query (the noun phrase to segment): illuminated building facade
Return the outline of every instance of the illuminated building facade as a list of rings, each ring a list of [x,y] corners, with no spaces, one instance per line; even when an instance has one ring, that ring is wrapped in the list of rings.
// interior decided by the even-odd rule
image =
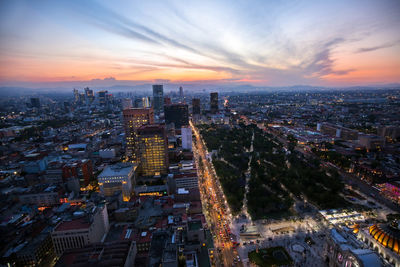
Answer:
[[[100,188],[101,193],[105,196],[113,196],[117,192],[122,192],[123,200],[125,201],[129,201],[134,187],[135,180],[135,176],[137,165],[130,163],[119,163],[114,165],[108,166],[104,169],[98,177],[97,177]]]
[[[136,144],[137,142],[137,129],[141,126],[154,123],[154,113],[153,108],[131,108],[123,110],[123,114],[125,130],[126,134],[127,150],[127,156],[131,162],[137,162],[137,152],[138,148]]]
[[[165,127],[161,125],[146,125],[138,128],[138,140],[139,152],[140,168],[142,175],[147,176],[152,176],[157,175],[166,174],[168,169],[168,145]]]

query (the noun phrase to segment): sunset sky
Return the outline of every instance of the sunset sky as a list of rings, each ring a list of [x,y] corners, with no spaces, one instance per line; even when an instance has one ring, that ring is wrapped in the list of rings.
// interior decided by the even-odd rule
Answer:
[[[49,0],[27,1],[0,1],[0,85],[36,85],[47,82],[62,84],[71,81],[89,81],[93,79],[124,81],[151,82],[162,79],[167,81],[226,84],[247,84],[271,86],[283,86],[301,84],[330,86],[369,85],[400,82],[400,0],[389,0],[281,1],[252,1],[248,0],[236,1],[152,1],[59,1]]]

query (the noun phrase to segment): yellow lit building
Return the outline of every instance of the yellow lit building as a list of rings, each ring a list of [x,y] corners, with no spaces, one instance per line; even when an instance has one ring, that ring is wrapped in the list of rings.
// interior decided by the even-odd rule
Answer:
[[[168,145],[167,138],[164,126],[160,125],[146,125],[139,128],[137,132],[138,136],[139,157],[140,167],[141,174],[145,176],[152,176],[157,175],[166,174],[168,169]]]
[[[99,183],[100,191],[104,196],[111,196],[118,192],[122,192],[123,200],[125,201],[129,201],[132,194],[135,182],[135,173],[137,165],[130,163],[118,163],[118,164],[107,166],[97,178]]]
[[[137,129],[141,126],[154,123],[154,115],[153,108],[131,108],[123,110],[124,124],[125,128],[127,147],[127,154],[129,161],[133,162],[137,162],[137,155],[138,151],[137,142]]]

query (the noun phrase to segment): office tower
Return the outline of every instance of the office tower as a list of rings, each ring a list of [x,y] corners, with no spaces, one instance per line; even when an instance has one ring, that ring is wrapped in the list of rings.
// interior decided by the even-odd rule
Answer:
[[[30,99],[31,105],[32,107],[37,108],[39,109],[40,107],[40,102],[39,98],[32,98]]]
[[[98,93],[99,103],[101,106],[105,106],[107,103],[107,97],[108,91],[99,91]]]
[[[125,98],[123,99],[122,100],[122,110],[129,109],[133,107],[132,100],[131,98]]]
[[[86,100],[86,103],[89,104],[93,102],[94,100],[95,99],[93,90],[92,90],[87,87],[85,88],[84,88]]]
[[[100,192],[105,196],[113,196],[117,192],[122,192],[123,201],[129,201],[134,188],[135,180],[135,176],[137,165],[130,163],[118,163],[107,167],[100,173],[101,174],[97,177],[100,188]]]
[[[217,113],[218,111],[218,93],[216,92],[212,92],[214,93],[210,93],[210,109],[211,113]]]
[[[137,161],[137,130],[140,127],[147,124],[154,124],[154,115],[153,108],[132,108],[130,109],[123,110],[123,115],[125,130],[127,146],[127,155],[130,161],[135,162]]]
[[[143,108],[148,108],[152,105],[150,105],[150,101],[149,97],[143,97],[142,100],[142,104]]]
[[[138,136],[139,156],[140,168],[142,175],[147,176],[152,176],[157,175],[166,174],[168,170],[168,145],[166,132],[164,126],[156,124],[152,125],[144,125],[138,129]]]
[[[192,101],[192,114],[195,115],[199,115],[201,111],[200,108],[200,99],[198,98],[193,98]]]
[[[153,104],[154,112],[157,114],[159,114],[163,112],[163,85],[153,85]]]
[[[182,148],[188,150],[192,151],[192,130],[190,126],[186,126],[181,128],[182,144]]]
[[[165,123],[167,124],[174,123],[175,127],[175,129],[178,129],[189,124],[188,106],[189,105],[180,103],[178,104],[173,104],[165,106],[164,110],[165,114]]]
[[[183,104],[184,100],[184,96],[183,87],[179,87],[179,94],[180,100]]]
[[[172,104],[171,98],[169,97],[164,97],[164,106]]]

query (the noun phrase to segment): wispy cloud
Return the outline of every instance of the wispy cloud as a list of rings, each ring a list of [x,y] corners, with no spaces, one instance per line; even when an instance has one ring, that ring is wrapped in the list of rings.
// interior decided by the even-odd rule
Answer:
[[[374,51],[378,50],[392,47],[400,44],[400,40],[398,41],[385,43],[381,45],[375,46],[370,47],[360,48],[355,52],[357,53],[362,53]]]

